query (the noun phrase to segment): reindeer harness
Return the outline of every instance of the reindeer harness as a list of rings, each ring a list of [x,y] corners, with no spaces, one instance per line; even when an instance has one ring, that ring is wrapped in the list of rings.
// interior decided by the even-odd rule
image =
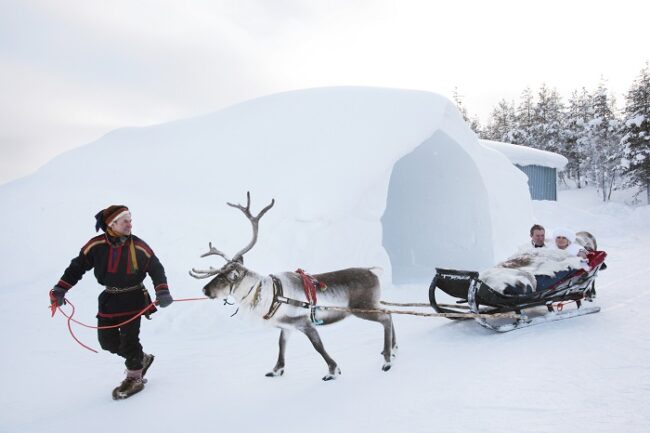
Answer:
[[[316,325],[323,323],[315,318],[317,297],[316,299],[316,289],[326,290],[327,286],[324,283],[320,282],[310,275],[306,273],[300,268],[296,272],[301,276],[307,300],[307,302],[293,299],[284,296],[281,281],[274,275],[270,274],[273,284],[273,298],[269,312],[263,317],[266,321],[272,318],[282,304],[287,304],[297,307],[310,309],[310,320]]]

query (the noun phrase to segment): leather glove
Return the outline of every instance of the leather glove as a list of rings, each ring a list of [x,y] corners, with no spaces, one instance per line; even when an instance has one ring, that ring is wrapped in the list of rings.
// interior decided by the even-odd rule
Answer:
[[[164,308],[172,304],[173,300],[173,299],[168,289],[161,289],[156,292],[156,303],[162,308]]]
[[[56,307],[61,306],[66,304],[65,296],[67,292],[67,290],[63,288],[58,286],[54,286],[54,287],[49,293],[51,305],[55,305]]]

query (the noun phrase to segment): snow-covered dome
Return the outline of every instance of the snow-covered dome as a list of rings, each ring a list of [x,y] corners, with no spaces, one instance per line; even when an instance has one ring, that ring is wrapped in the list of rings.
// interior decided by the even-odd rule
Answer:
[[[198,257],[210,240],[228,254],[238,250],[250,240],[250,226],[243,216],[225,202],[244,202],[246,191],[251,191],[253,212],[260,209],[275,197],[276,205],[261,221],[258,243],[246,257],[246,264],[261,273],[302,268],[315,273],[353,266],[381,266],[385,276],[400,275],[396,280],[431,278],[435,266],[480,269],[511,253],[526,235],[532,216],[525,176],[501,154],[484,147],[467,127],[452,102],[439,95],[420,91],[371,88],[343,87],[293,91],[252,100],[211,114],[149,127],[119,129],[92,143],[59,156],[31,176],[0,187],[3,208],[20,209],[0,215],[2,227],[21,227],[28,220],[30,230],[7,234],[17,257],[28,257],[45,234],[52,241],[40,246],[42,255],[57,258],[43,265],[55,280],[69,259],[93,232],[93,214],[111,203],[127,204],[133,212],[134,232],[150,242],[164,262],[174,286],[188,284],[187,270],[190,266],[218,264]],[[16,277],[25,270],[15,267]]]

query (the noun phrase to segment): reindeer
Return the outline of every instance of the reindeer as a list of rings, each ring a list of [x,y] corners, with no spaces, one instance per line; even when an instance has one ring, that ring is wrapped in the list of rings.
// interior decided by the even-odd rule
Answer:
[[[324,310],[315,309],[307,301],[302,278],[298,273],[286,272],[263,276],[245,267],[243,263],[243,255],[251,250],[257,241],[259,220],[275,203],[274,199],[254,217],[250,211],[250,193],[247,193],[247,206],[227,202],[227,205],[241,210],[252,225],[253,236],[249,244],[230,258],[209,243],[209,251],[200,257],[218,255],[227,261],[219,270],[211,267],[207,270],[191,269],[190,276],[199,279],[214,277],[202,289],[209,298],[234,298],[241,309],[246,310],[280,329],[279,352],[276,364],[266,377],[283,376],[285,369],[285,351],[288,338],[294,329],[305,334],[316,350],[324,359],[328,367],[328,372],[322,379],[326,381],[335,379],[342,373],[337,364],[326,352],[314,322],[314,312],[316,313],[318,324],[329,325],[352,315],[366,320],[378,322],[384,327],[383,371],[388,371],[397,348],[391,314],[382,311],[372,312],[354,310],[380,310],[380,283],[375,268],[350,268],[337,271],[313,275],[316,280],[326,285],[326,290],[318,292],[318,301],[338,309]]]

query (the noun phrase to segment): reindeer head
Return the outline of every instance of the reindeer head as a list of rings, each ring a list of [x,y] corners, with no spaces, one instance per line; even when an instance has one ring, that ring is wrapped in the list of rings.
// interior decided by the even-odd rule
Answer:
[[[203,291],[205,295],[211,298],[224,298],[231,294],[232,292],[244,278],[248,272],[243,263],[243,255],[252,249],[257,240],[259,221],[264,214],[274,205],[274,199],[264,208],[260,212],[257,216],[253,216],[250,211],[250,192],[247,192],[247,205],[244,207],[238,204],[226,203],[230,206],[240,209],[251,223],[253,231],[253,236],[248,245],[234,255],[232,259],[228,258],[224,253],[212,246],[211,241],[209,244],[209,251],[201,255],[202,258],[211,255],[217,255],[222,257],[226,260],[226,264],[218,269],[211,267],[207,270],[198,270],[193,268],[189,273],[194,278],[201,279],[213,277],[211,281],[203,287]]]
[[[241,263],[232,261],[227,263],[213,274],[213,278],[202,288],[205,295],[211,298],[226,298],[231,294],[233,290],[246,275],[248,271]],[[202,276],[192,275],[196,278],[203,278]]]

